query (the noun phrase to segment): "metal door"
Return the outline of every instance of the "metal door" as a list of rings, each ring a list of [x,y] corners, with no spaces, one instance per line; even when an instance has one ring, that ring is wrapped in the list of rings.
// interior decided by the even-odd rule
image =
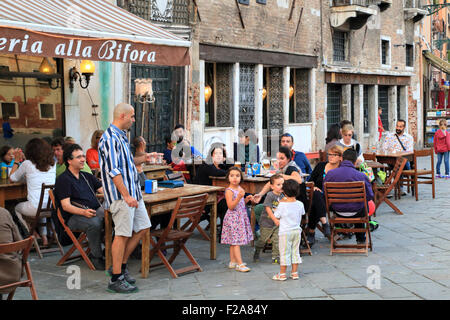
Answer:
[[[148,113],[144,119],[145,123],[144,125],[143,136],[147,143],[147,151],[163,152],[165,148],[165,137],[170,136],[174,125],[174,107],[172,101],[173,94],[172,85],[172,72],[170,67],[131,65],[131,104],[135,107],[136,121],[130,131],[131,143],[135,137],[140,135],[142,126],[143,108],[143,104],[134,101],[135,85],[134,80],[140,78],[149,78],[153,80],[152,85],[155,98],[155,102],[147,106]]]

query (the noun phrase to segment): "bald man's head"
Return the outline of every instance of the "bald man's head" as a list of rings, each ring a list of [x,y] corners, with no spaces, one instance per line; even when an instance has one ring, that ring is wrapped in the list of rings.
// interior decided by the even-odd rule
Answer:
[[[130,104],[124,103],[120,103],[114,108],[113,119],[113,123],[118,127],[123,130],[126,130],[130,128],[135,120],[134,115],[134,108]]]

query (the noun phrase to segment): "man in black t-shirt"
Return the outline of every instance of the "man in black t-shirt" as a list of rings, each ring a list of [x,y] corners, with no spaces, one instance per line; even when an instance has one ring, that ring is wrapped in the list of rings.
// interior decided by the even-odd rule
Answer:
[[[91,174],[80,171],[83,169],[86,159],[82,149],[79,145],[74,144],[67,147],[64,151],[63,157],[67,170],[56,179],[55,188],[55,194],[63,217],[68,227],[72,230],[80,230],[86,232],[91,252],[91,260],[97,270],[105,270],[105,260],[104,262],[101,246],[101,234],[103,226],[104,211],[95,194],[96,192],[103,193],[102,183]]]

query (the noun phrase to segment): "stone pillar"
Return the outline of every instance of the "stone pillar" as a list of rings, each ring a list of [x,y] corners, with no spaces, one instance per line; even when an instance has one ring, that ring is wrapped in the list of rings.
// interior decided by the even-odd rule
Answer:
[[[233,66],[232,75],[232,90],[233,98],[232,96],[233,103],[234,113],[233,125],[234,127],[233,131],[234,141],[232,142],[237,142],[239,143],[238,135],[239,129],[239,92],[240,94],[239,86],[240,72],[239,63],[235,63]]]
[[[283,70],[283,127],[285,132],[287,132],[287,130],[289,123],[289,97],[290,77],[290,67],[284,67]],[[280,133],[280,135],[282,134],[284,133]]]
[[[311,137],[311,149],[314,150],[318,150],[317,139],[317,138],[322,135],[316,135],[317,126],[316,109],[316,80],[317,70],[318,69],[314,68],[309,70],[309,94],[310,116],[310,120],[312,124],[311,128],[312,132]],[[323,141],[326,139],[324,138],[321,140]]]
[[[390,86],[388,89],[388,110],[389,128],[385,128],[385,130],[390,131],[395,131],[396,124],[397,120],[397,94],[398,94],[397,90],[397,86]]]
[[[199,151],[204,154],[209,150],[203,150],[204,146],[203,139],[203,135],[205,127],[205,89],[204,91],[205,83],[205,61],[200,59],[199,64],[199,110],[200,115],[199,120],[192,120],[191,133],[193,145],[200,149]]]
[[[406,132],[408,132],[408,103],[407,90],[407,86],[401,86],[398,88],[400,88],[399,92],[396,93],[399,94],[400,94],[400,107],[399,105],[400,111],[400,119],[405,120],[406,122]]]
[[[355,132],[358,138],[360,143],[363,143],[364,139],[364,90],[364,85],[357,85],[353,87],[354,91],[354,102],[353,100],[354,108],[354,124]]]
[[[263,85],[263,64],[257,64],[255,70],[255,128],[257,137],[260,145],[262,145],[263,139],[263,134],[262,130],[263,124],[263,99],[262,95]]]
[[[341,116],[341,120],[351,120],[351,95],[352,85],[350,84],[344,84],[346,85],[342,85],[342,95]]]
[[[375,146],[378,142],[378,85],[374,85],[369,87],[368,93],[369,115],[369,134],[370,134],[367,147]]]

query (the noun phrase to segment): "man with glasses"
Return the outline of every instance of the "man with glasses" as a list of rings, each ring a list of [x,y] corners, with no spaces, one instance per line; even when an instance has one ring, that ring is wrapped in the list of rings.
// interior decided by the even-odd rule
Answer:
[[[103,227],[104,211],[100,203],[97,199],[95,193],[103,193],[102,183],[91,174],[82,171],[86,161],[86,159],[81,147],[76,144],[71,144],[65,148],[63,155],[63,159],[67,169],[56,179],[55,188],[55,195],[60,207],[62,208],[61,213],[68,227],[72,230],[80,230],[86,232],[89,242],[89,247],[91,251],[91,260],[96,270],[105,270],[105,263],[103,256],[101,245],[102,239],[101,235]]]
[[[66,170],[66,166],[64,162],[63,157],[64,149],[68,146],[72,144],[72,143],[64,141],[64,138],[60,137],[59,138],[55,138],[51,143],[52,148],[56,162],[56,177],[58,177]],[[92,174],[92,172],[87,163],[86,161],[81,171]]]
[[[287,147],[292,152],[292,156],[291,160],[293,160],[300,168],[302,173],[311,174],[312,170],[309,161],[306,156],[303,152],[293,150],[294,140],[294,139],[292,135],[288,133],[284,133],[281,137],[280,145],[283,147]]]

